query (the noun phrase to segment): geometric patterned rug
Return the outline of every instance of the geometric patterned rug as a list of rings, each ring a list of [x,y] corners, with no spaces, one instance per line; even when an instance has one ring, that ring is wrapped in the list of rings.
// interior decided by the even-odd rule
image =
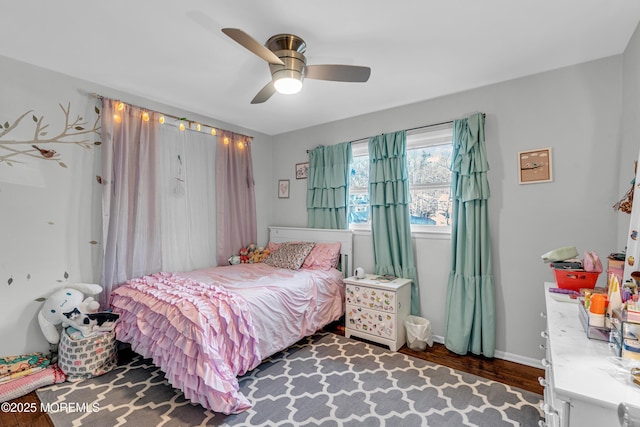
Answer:
[[[513,426],[537,426],[543,415],[540,408],[542,396],[373,345],[322,331],[267,359],[259,367],[239,378],[240,390],[254,406],[241,414],[227,415],[211,412],[186,400],[180,391],[170,387],[160,370],[138,355],[120,361],[120,366],[103,376],[74,383],[63,383],[40,389],[37,393],[41,401],[56,410],[48,414],[56,426],[109,426],[132,425],[136,427],[175,426],[347,426],[485,426],[490,427]]]

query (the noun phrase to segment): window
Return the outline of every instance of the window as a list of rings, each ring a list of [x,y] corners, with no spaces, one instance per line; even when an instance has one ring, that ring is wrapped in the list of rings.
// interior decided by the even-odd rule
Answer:
[[[412,230],[416,231],[427,230],[449,231],[452,204],[450,192],[451,178],[450,168],[452,155],[452,124],[447,124],[414,131],[407,134],[407,161],[411,199],[410,211]],[[351,228],[369,228],[370,220],[368,177],[369,169],[368,145],[366,141],[352,143],[353,161],[351,168],[348,219]]]

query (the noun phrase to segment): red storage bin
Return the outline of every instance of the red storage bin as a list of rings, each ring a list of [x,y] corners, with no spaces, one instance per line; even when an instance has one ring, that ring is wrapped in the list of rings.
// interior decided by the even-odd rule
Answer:
[[[555,275],[557,286],[562,289],[568,289],[578,291],[582,288],[594,289],[594,288],[600,273],[596,272],[591,272],[571,270],[553,269]]]

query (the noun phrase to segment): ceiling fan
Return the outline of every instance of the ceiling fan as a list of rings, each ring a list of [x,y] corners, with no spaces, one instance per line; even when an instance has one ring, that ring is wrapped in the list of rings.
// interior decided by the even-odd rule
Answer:
[[[366,82],[369,78],[371,71],[369,67],[333,64],[307,65],[305,56],[306,44],[302,38],[292,34],[277,34],[268,39],[264,46],[242,30],[234,28],[223,28],[222,32],[247,49],[268,62],[272,78],[270,82],[260,90],[250,103],[254,104],[263,103],[269,99],[276,91],[285,94],[293,94],[299,92],[302,87],[302,83],[305,78],[310,79],[347,82]]]

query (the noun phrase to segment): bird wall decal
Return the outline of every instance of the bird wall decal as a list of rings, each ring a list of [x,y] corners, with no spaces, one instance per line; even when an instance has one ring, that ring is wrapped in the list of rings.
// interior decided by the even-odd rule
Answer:
[[[50,150],[39,148],[38,146],[34,145],[32,145],[32,147],[39,151],[41,155],[45,158],[51,158],[53,157],[58,153],[54,150]]]

